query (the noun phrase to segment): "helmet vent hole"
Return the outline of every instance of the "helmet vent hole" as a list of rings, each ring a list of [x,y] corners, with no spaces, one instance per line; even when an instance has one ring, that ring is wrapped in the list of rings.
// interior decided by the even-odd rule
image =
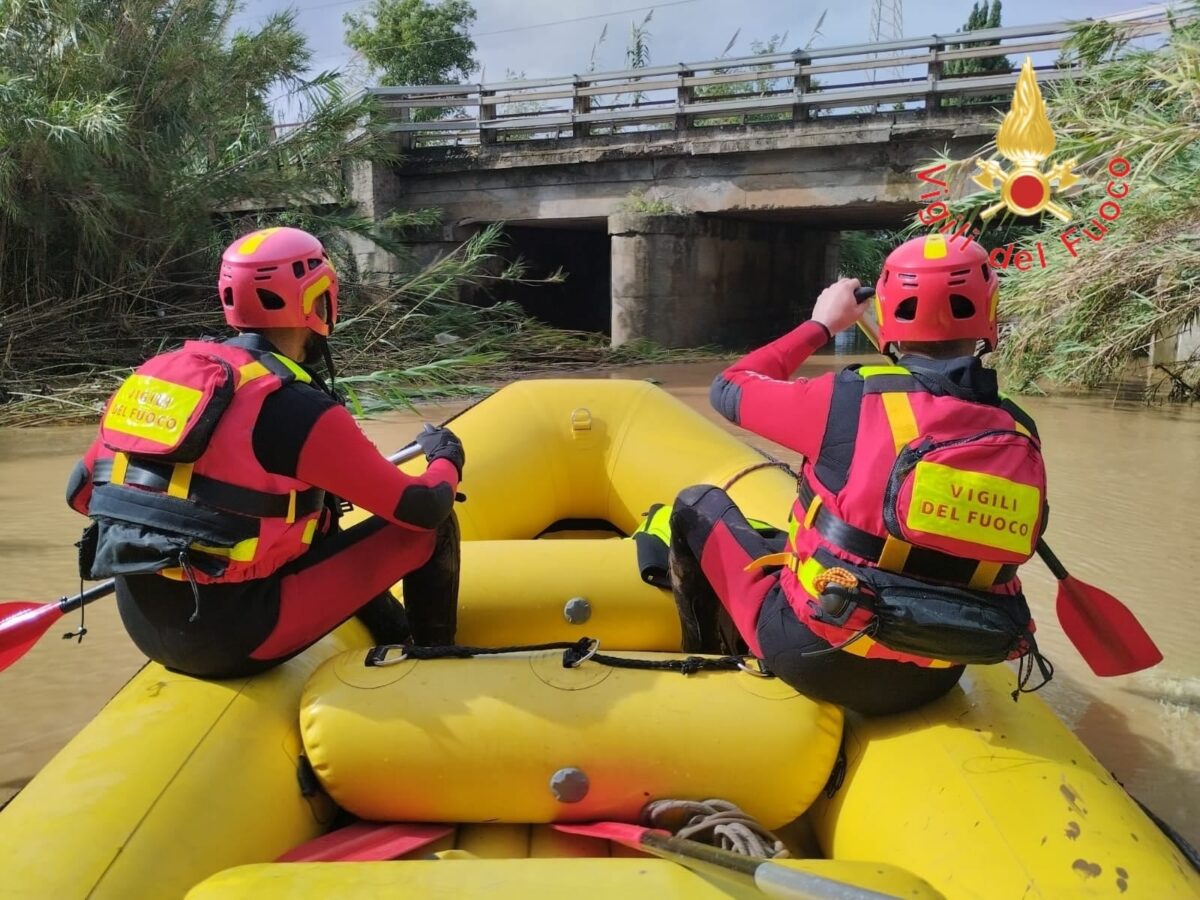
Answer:
[[[956,294],[951,294],[950,299],[951,313],[955,319],[969,319],[975,316],[976,311],[976,307],[973,301],[964,296]]]
[[[292,268],[295,278],[301,278],[304,276],[306,270],[303,262],[299,261],[292,262]]]
[[[956,277],[965,276],[970,273],[970,269],[962,269],[958,270],[954,270],[949,273],[951,277]]]
[[[918,298],[914,296],[906,298],[899,303],[896,308],[895,317],[897,321],[915,321]]]
[[[265,267],[260,267],[255,270],[259,273],[268,273],[277,271],[278,266],[267,266]]]
[[[890,270],[885,269],[883,276],[883,284],[886,285],[890,277]]]
[[[280,310],[285,308],[286,302],[281,296],[271,291],[261,288],[257,288],[257,294],[258,298],[264,309],[271,310]]]
[[[222,302],[225,307],[232,307],[234,304],[232,288],[226,287],[222,293]]]
[[[985,263],[981,267],[982,275],[985,283],[991,280],[992,276],[992,270],[989,264]]]
[[[311,271],[315,269],[323,263],[321,259],[310,258],[307,260],[308,270]]]

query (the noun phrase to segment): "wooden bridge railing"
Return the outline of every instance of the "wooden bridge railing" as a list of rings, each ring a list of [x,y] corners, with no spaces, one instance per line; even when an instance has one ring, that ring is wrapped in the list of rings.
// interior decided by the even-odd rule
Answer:
[[[806,120],[836,111],[873,112],[883,105],[935,114],[949,102],[963,105],[982,97],[1007,98],[1018,72],[948,77],[944,66],[951,61],[1013,56],[1016,70],[1025,54],[1033,56],[1041,84],[1075,76],[1077,68],[1047,54],[1062,48],[1078,23],[1060,22],[1042,25],[1007,27],[874,43],[578,75],[477,84],[368,88],[392,119],[389,129],[399,134],[402,146],[491,144],[500,141],[575,138],[637,130],[679,130],[717,125]],[[1099,18],[1118,24],[1131,39],[1163,34],[1172,26],[1162,6]]]

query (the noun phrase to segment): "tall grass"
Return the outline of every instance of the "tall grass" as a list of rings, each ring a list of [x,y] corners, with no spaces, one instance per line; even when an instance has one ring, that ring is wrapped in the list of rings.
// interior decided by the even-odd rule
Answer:
[[[1078,158],[1089,177],[1082,191],[1070,201],[1085,222],[1095,214],[1110,178],[1104,167],[1113,156],[1124,156],[1133,164],[1128,197],[1120,201],[1121,214],[1100,243],[1084,240],[1073,257],[1058,238],[1064,226],[1053,219],[1031,238],[1042,239],[1049,253],[1048,265],[1006,280],[1002,308],[1017,325],[999,351],[1000,364],[1018,381],[1030,386],[1040,379],[1092,387],[1119,374],[1131,356],[1145,353],[1157,335],[1177,333],[1200,315],[1200,23],[1191,17],[1174,28],[1164,46],[1153,50],[1127,48],[1119,27],[1105,23],[1080,29],[1068,50],[1086,66],[1082,79],[1061,82],[1048,98],[1049,114],[1059,140],[1055,158]],[[1180,369],[1195,382],[1200,359],[1180,360]]]

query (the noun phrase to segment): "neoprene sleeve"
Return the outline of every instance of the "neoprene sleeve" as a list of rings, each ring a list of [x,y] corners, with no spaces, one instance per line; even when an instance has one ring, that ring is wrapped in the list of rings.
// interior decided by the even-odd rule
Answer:
[[[826,420],[829,414],[833,383],[833,373],[813,378],[786,379],[813,353],[827,342],[829,333],[823,324],[809,320],[778,339],[748,354],[730,366],[715,379],[710,394],[714,408],[729,420],[750,431],[802,453],[806,458],[815,458],[820,448]]]

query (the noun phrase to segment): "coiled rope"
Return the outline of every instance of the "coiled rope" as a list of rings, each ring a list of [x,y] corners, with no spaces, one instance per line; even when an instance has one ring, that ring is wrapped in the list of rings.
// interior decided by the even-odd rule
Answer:
[[[718,847],[741,855],[771,859],[789,857],[790,853],[780,839],[743,810],[731,802],[719,799],[700,801],[674,800],[667,799],[650,802],[643,810],[642,817],[645,824],[670,831],[677,837],[696,841]]]

